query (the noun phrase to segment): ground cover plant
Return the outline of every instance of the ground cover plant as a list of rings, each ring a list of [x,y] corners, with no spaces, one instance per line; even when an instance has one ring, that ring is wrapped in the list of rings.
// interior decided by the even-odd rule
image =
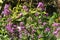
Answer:
[[[0,40],[60,40],[60,14],[56,12],[52,12],[52,14],[51,12],[52,16],[47,12],[46,13],[46,8],[43,2],[38,2],[37,6],[35,8],[32,4],[32,6],[25,3],[24,4],[20,4],[19,1],[14,7],[8,2],[6,3],[5,4],[3,7],[0,7],[4,9],[1,10],[0,17]],[[1,4],[2,6],[2,1]],[[50,11],[51,11],[51,10],[50,9]]]

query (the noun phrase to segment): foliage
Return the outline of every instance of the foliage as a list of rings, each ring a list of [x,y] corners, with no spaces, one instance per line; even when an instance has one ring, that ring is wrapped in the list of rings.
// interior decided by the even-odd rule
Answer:
[[[16,6],[12,8],[11,4],[9,3],[4,5],[2,12],[0,15],[0,40],[57,40],[57,35],[59,35],[60,27],[59,28],[60,24],[60,23],[56,22],[58,20],[54,20],[56,19],[60,16],[58,14],[54,12],[53,15],[54,16],[49,16],[49,12],[48,14],[45,10],[44,4],[41,2],[39,2],[37,7],[35,8],[29,7],[27,7],[31,5],[23,5],[19,4],[19,1],[18,4]],[[59,19],[59,21],[60,21],[60,20]]]

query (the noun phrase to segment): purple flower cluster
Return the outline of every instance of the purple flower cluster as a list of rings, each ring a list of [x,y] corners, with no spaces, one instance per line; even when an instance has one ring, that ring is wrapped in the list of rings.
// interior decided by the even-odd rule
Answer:
[[[18,35],[21,39],[22,33],[23,30],[26,34],[27,32],[26,28],[25,30],[24,22],[20,22],[20,26],[18,26],[10,22],[6,25],[6,29],[9,33],[13,33],[11,34],[15,35],[17,34],[15,33],[20,34]],[[18,32],[19,33],[17,33],[17,32]]]
[[[54,31],[53,34],[56,35],[58,34],[58,31]]]
[[[55,35],[57,35],[60,30],[60,27],[56,28],[56,30],[52,33]]]
[[[10,14],[9,6],[10,6],[10,4],[5,4],[4,9],[2,12],[6,16],[9,15],[9,18],[7,18],[7,22],[9,23],[6,25],[6,29],[9,33],[13,34],[13,36],[18,36],[18,38],[21,38],[22,39],[23,36],[29,37],[28,36],[31,36],[31,38],[33,38],[34,39],[35,36],[38,37],[38,40],[39,38],[44,37],[43,33],[50,33],[51,31],[50,25],[49,25],[47,20],[43,20],[43,18],[45,19],[46,17],[45,16],[48,16],[48,13],[47,14],[42,14],[41,17],[39,13],[40,11],[36,12],[34,15],[30,14],[27,16],[27,15],[25,15],[21,11],[17,11],[17,13],[20,12],[17,17],[16,20],[13,17],[11,20],[9,13]],[[37,8],[39,8],[39,9],[44,10],[44,4],[41,2],[39,2]],[[23,7],[22,6],[24,12],[29,12],[30,13],[28,7],[26,5],[23,5]],[[60,28],[59,27],[56,30],[55,29],[53,33],[55,35],[60,31]],[[60,24],[59,23],[54,23],[51,26],[60,26]],[[19,22],[15,23],[15,21],[19,21]],[[43,15],[43,18],[42,18],[42,15]],[[37,36],[36,36],[36,33],[37,33]],[[21,20],[19,18],[21,18]],[[24,22],[26,22],[25,24]],[[35,17],[36,17],[36,20]],[[40,33],[42,33],[40,34]],[[17,9],[18,10],[18,9]],[[34,12],[33,13],[34,13]],[[31,20],[31,21],[30,21]],[[46,21],[47,21],[47,22]],[[19,23],[20,22],[20,23]],[[42,34],[42,35],[41,34]],[[47,35],[47,34],[46,35]]]
[[[7,23],[6,29],[9,31],[7,32],[13,33],[12,24],[13,23],[9,23],[8,25]]]
[[[53,23],[52,26],[58,26],[56,27],[60,26],[60,23]]]
[[[6,16],[10,14],[10,9],[9,11],[10,4],[5,4],[4,9],[2,12],[2,14],[4,14]]]

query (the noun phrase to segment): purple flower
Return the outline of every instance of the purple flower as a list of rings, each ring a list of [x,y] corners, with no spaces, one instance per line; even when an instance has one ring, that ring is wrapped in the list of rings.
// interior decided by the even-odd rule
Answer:
[[[5,4],[4,9],[8,9],[10,6],[10,4]]]
[[[41,2],[39,2],[37,8],[41,8],[41,10],[44,10],[44,4]]]
[[[24,22],[20,22],[20,26],[24,26]]]
[[[35,16],[38,16],[40,14],[36,13],[35,12]]]
[[[44,4],[41,2],[39,2],[37,7],[44,7]]]
[[[36,32],[36,30],[32,29],[32,34]]]
[[[20,26],[23,31],[25,28],[25,26]]]
[[[13,33],[14,31],[15,30],[11,29],[10,32]]]
[[[56,35],[58,34],[58,31],[54,31],[53,34]]]
[[[15,29],[17,26],[17,25],[13,25]]]
[[[20,22],[20,26],[23,31],[25,29],[24,22]]]
[[[51,29],[47,27],[45,30],[45,32],[49,32],[50,30]]]
[[[53,23],[52,26],[59,26],[59,23]]]
[[[24,4],[23,9],[24,11],[28,12],[29,10],[27,6],[25,5]]]
[[[3,13],[5,17],[6,16],[10,14],[10,12],[9,8],[10,4],[5,4],[4,9],[2,12],[2,15]]]
[[[30,10],[28,8],[23,10],[25,10],[27,12]]]
[[[58,26],[57,31],[60,31],[60,27],[59,28]]]
[[[6,9],[5,8],[3,12],[2,10],[2,14],[4,14],[6,16],[10,14],[10,10]]]
[[[23,5],[23,9],[27,9],[27,6],[25,5]]]
[[[10,26],[6,26],[6,28],[9,32],[11,29],[11,27]]]
[[[20,12],[20,16],[23,16],[23,14],[24,13]]]
[[[7,24],[6,29],[11,33],[13,33],[13,30],[11,26],[13,25],[11,24]]]
[[[43,22],[43,26],[47,24],[46,22]]]

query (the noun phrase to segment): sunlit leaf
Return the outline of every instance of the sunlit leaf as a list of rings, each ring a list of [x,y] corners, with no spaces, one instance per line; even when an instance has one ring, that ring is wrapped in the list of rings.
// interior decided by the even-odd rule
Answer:
[[[0,3],[4,3],[2,2],[4,1],[0,0]]]

